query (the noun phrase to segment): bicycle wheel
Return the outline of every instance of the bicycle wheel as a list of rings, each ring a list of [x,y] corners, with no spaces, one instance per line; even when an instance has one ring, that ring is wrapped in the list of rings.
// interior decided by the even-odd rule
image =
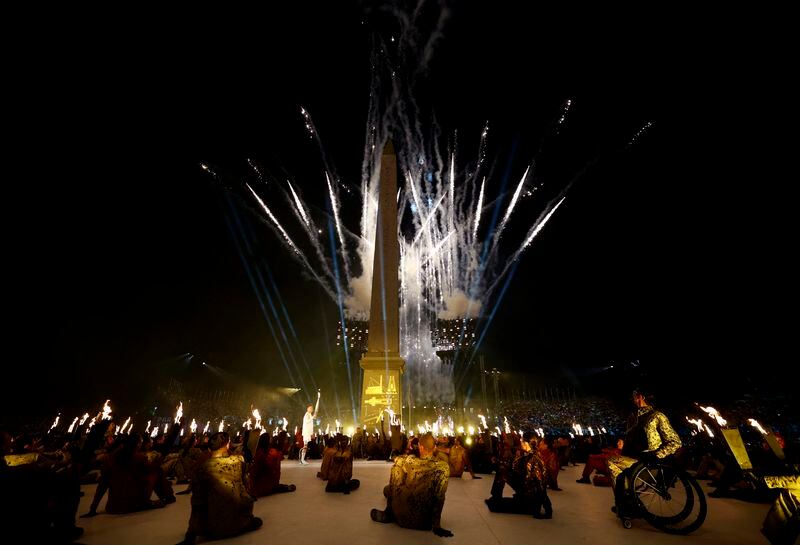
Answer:
[[[632,490],[643,517],[653,526],[669,533],[686,534],[693,532],[703,524],[707,513],[707,506],[703,492],[698,483],[686,473],[664,465],[642,466],[634,471],[632,479]]]

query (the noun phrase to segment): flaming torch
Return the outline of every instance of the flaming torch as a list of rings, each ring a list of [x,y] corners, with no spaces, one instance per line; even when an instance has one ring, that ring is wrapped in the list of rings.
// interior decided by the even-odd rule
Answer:
[[[126,421],[124,423],[120,431],[120,433],[125,433],[125,430],[131,420],[131,417],[128,417]]]
[[[282,429],[283,431],[287,431],[288,421],[284,416],[283,420],[283,424]]]
[[[86,421],[89,417],[89,413],[85,413],[81,418],[78,425],[81,426],[83,426]]]
[[[75,418],[71,424],[68,429],[68,433],[72,433],[77,422],[78,422],[79,418],[77,417],[75,417]]]
[[[766,436],[768,433],[760,424],[759,422],[752,418],[748,419],[748,420],[751,426],[757,429],[761,434]]]
[[[506,416],[504,416],[503,419],[504,425],[504,429],[506,434],[511,434],[511,430],[510,425]]]
[[[154,426],[150,434],[150,437],[153,438],[157,437],[157,436],[159,432],[159,428],[158,426]]]
[[[145,433],[149,433],[150,431],[151,421],[148,421],[145,431]]]
[[[710,407],[704,407],[700,406],[700,409],[707,413],[707,414],[715,419],[717,423],[720,427],[727,427],[727,422],[714,407],[708,406]]]
[[[164,426],[164,434],[167,434],[168,432],[169,427],[168,423],[165,423]]]
[[[55,428],[56,428],[59,422],[60,416],[60,412],[56,417],[51,427],[48,431],[48,433],[54,429]]]
[[[220,432],[220,433],[224,431],[225,424],[224,420],[221,420],[218,427],[218,432]]]
[[[207,421],[207,423],[204,428],[202,434],[203,432],[203,435],[207,434],[209,430],[210,426],[210,421]]]
[[[193,418],[191,423],[190,426],[191,433],[194,434],[196,433],[197,425],[197,424],[194,418]]]
[[[106,400],[102,409],[102,420],[110,420],[111,418],[111,412],[112,412],[111,408],[109,404],[110,400]]]
[[[488,429],[488,427],[486,423],[486,419],[484,415],[479,414],[478,416],[481,422],[481,426],[485,429]]]
[[[261,417],[260,413],[258,409],[253,409],[252,414],[255,419],[255,423],[254,428],[256,429],[260,429],[261,427]]]
[[[687,415],[686,419],[688,422],[694,425],[698,428],[698,432],[702,433],[705,430],[708,434],[713,439],[714,435],[711,429],[700,419],[690,419]]]
[[[770,433],[761,426],[759,422],[750,417],[749,421],[750,425],[759,430],[759,431],[763,436],[765,441],[776,456],[781,460],[785,460],[785,453],[775,434]]]
[[[176,414],[174,420],[174,424],[178,424],[183,416],[183,411],[182,400],[181,402],[180,400],[179,405],[176,409]]]

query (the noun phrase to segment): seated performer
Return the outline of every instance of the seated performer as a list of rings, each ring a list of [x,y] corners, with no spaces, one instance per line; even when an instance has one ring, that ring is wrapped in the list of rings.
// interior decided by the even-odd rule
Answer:
[[[626,471],[635,465],[639,461],[654,461],[661,460],[674,453],[681,447],[681,440],[664,414],[654,409],[650,404],[653,395],[643,392],[639,389],[632,392],[632,400],[637,410],[629,419],[622,454],[608,457],[608,469],[614,482],[614,490],[616,506],[611,509],[620,516],[630,514],[631,508],[627,499],[629,485]],[[622,514],[618,506],[622,506]]]
[[[45,462],[31,458],[30,463],[11,464],[4,456],[12,457],[12,444],[11,435],[0,429],[0,523],[9,542],[19,542],[14,539],[14,535],[24,536],[24,543],[65,543],[76,540],[83,532],[82,528],[75,526],[75,520],[80,498],[80,486],[76,475],[69,469],[59,471]]]
[[[328,483],[325,490],[327,492],[340,492],[347,494],[359,487],[360,483],[359,479],[352,479],[353,465],[353,459],[352,452],[349,445],[349,437],[345,435],[340,435],[336,437],[336,448],[331,458],[328,473]]]
[[[583,470],[582,477],[575,482],[585,484],[591,484],[590,476],[595,470],[600,474],[606,475],[608,472],[608,458],[612,456],[617,456],[621,455],[624,444],[624,440],[620,438],[616,443],[616,448],[603,448],[601,454],[589,454],[587,462]]]
[[[491,512],[530,514],[535,518],[552,519],[552,505],[547,495],[546,484],[547,471],[544,463],[536,450],[531,447],[531,442],[534,438],[534,434],[526,431],[520,446],[521,450],[503,474],[503,479],[494,483],[492,489],[492,496],[485,501]],[[505,484],[509,484],[515,492],[513,498],[503,498],[502,493]],[[544,514],[540,513],[544,507]]]
[[[325,437],[325,448],[323,454],[322,462],[320,471],[317,473],[317,477],[323,480],[328,480],[328,475],[331,459],[333,457],[337,450],[334,445],[336,444],[336,439],[332,437]]]
[[[165,498],[155,502],[150,499],[156,484],[151,466],[145,454],[139,451],[139,447],[141,439],[138,433],[119,439],[120,445],[104,461],[99,483],[88,513],[81,517],[92,517],[96,515],[99,503],[107,491],[108,497],[105,508],[106,513],[113,514],[128,513],[148,509],[163,507],[167,503],[175,502],[174,496],[165,490]]]
[[[242,455],[229,455],[230,438],[226,432],[220,432],[212,435],[209,443],[211,458],[205,461],[196,473],[191,499],[192,508],[187,533],[181,545],[194,544],[197,536],[215,539],[233,536],[260,528],[263,520],[253,516],[253,507],[254,499],[247,491],[244,481],[244,460]]]
[[[449,457],[448,461],[450,469],[450,477],[460,478],[463,474],[465,467],[473,479],[481,479],[474,474],[466,449],[463,448],[461,438],[462,437],[456,435],[454,445],[449,450]]]
[[[448,483],[449,467],[446,463],[434,459],[435,442],[432,434],[428,433],[419,438],[420,458],[410,455],[397,456],[392,467],[389,485],[384,488],[384,494],[387,500],[386,510],[372,509],[370,515],[373,521],[384,523],[396,522],[400,527],[424,530],[432,530],[435,535],[442,537],[452,537],[453,533],[439,526]]]
[[[561,464],[556,451],[553,446],[553,438],[549,435],[540,440],[537,446],[538,453],[544,464],[547,469],[546,478],[546,486],[552,490],[557,491],[563,490],[558,486],[557,477]]]
[[[294,484],[286,485],[280,483],[281,469],[281,463],[283,459],[283,450],[287,436],[285,432],[281,432],[276,436],[271,438],[269,434],[261,434],[253,463],[250,468],[249,474],[250,490],[253,496],[260,497],[278,493],[291,492],[297,489]]]

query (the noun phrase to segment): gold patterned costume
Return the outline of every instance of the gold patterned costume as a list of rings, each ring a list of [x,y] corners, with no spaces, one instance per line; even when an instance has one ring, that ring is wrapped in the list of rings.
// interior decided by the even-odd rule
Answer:
[[[347,493],[358,488],[360,484],[359,479],[352,479],[353,469],[353,458],[352,453],[349,448],[344,450],[334,450],[334,454],[331,456],[330,463],[327,474],[328,480],[326,487],[326,492],[340,492]]]
[[[189,525],[189,531],[196,535],[213,538],[227,537],[243,533],[252,524],[254,498],[248,493],[243,479],[245,464],[241,454],[221,457],[214,457],[207,460],[199,467],[192,483],[192,494],[191,501],[192,509]]]
[[[396,521],[399,526],[412,529],[429,530],[440,527],[440,519],[445,499],[449,476],[449,468],[448,463],[434,459],[431,455],[421,458],[410,455],[396,456],[391,472],[390,483],[384,490],[387,500],[386,514],[392,520]]]
[[[625,470],[633,466],[638,460],[642,453],[649,453],[657,458],[662,459],[676,452],[682,445],[681,440],[664,414],[650,406],[639,408],[629,424],[622,455],[608,457],[608,467],[614,481]]]
[[[542,518],[541,512],[544,507],[544,518],[552,518],[552,505],[547,495],[546,487],[547,467],[537,451],[529,451],[518,454],[506,470],[500,472],[500,478],[493,484],[491,497],[484,501],[492,512],[524,514],[532,515],[537,518]],[[512,498],[503,497],[503,489],[505,484],[509,484],[515,492]]]
[[[462,476],[466,463],[466,452],[464,448],[459,445],[455,445],[450,448],[449,457],[450,476],[458,478]]]
[[[320,471],[317,473],[317,477],[323,480],[328,480],[329,472],[330,467],[332,458],[336,453],[336,449],[332,447],[325,447]]]
[[[788,476],[764,476],[766,486],[771,489],[779,489],[780,493],[776,498],[763,523],[762,533],[773,545],[796,543],[800,534],[800,476],[796,475]]]

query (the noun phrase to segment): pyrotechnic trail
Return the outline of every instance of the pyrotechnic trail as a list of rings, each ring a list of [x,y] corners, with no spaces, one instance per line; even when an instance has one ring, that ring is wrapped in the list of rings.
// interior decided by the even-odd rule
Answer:
[[[400,270],[383,272],[400,276],[400,351],[407,364],[404,379],[409,391],[420,394],[416,401],[451,402],[454,395],[453,366],[442,366],[431,333],[445,320],[460,319],[461,334],[455,350],[457,359],[469,319],[488,317],[478,332],[477,346],[483,341],[521,258],[564,201],[568,187],[561,187],[558,180],[545,184],[536,177],[545,138],[564,132],[573,102],[567,99],[545,132],[536,152],[525,158],[526,169],[520,174],[517,140],[513,142],[508,158],[500,163],[502,175],[495,176],[487,158],[489,153],[489,122],[483,126],[476,151],[466,152],[454,138],[445,151],[441,130],[431,112],[421,112],[411,92],[430,56],[437,39],[419,34],[416,13],[400,21],[396,39],[391,44],[375,36],[365,134],[360,180],[340,180],[329,160],[321,138],[306,107],[299,110],[308,135],[320,152],[319,178],[315,181],[287,181],[288,191],[249,162],[258,175],[260,194],[248,183],[246,197],[254,199],[281,242],[322,287],[337,306],[340,321],[369,319],[376,228],[380,158],[384,143],[391,139],[398,153],[399,179],[405,182],[398,192],[398,240],[400,248]],[[343,211],[352,204],[349,187],[359,188],[360,229],[348,230]],[[303,230],[320,264],[313,266],[292,233]],[[280,332],[271,328],[276,344],[284,343],[289,357],[283,359],[288,372],[291,353],[273,303],[269,302]],[[280,188],[290,206],[279,209],[265,196],[267,187]],[[353,388],[349,344],[343,341],[352,408],[355,412],[356,402]],[[303,195],[325,194],[325,207],[314,206],[303,200]],[[274,212],[288,207],[297,224],[283,223]],[[510,227],[517,221],[528,227],[522,241],[508,240],[519,231]],[[327,224],[328,245],[321,242],[324,231],[316,226]],[[519,175],[512,192],[506,192],[507,185]],[[630,145],[649,127],[648,123],[631,140]],[[549,195],[550,201],[538,200],[540,192]],[[281,301],[292,335],[294,330]],[[202,167],[212,175],[217,176],[206,164]],[[265,318],[271,323],[262,301]],[[296,367],[298,378],[304,374]]]

